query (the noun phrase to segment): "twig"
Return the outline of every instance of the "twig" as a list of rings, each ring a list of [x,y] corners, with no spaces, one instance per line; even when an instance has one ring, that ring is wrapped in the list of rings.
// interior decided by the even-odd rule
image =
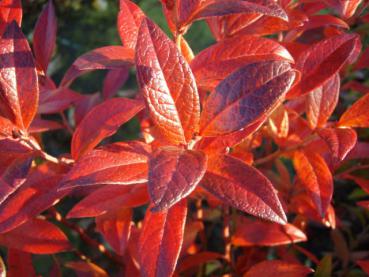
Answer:
[[[228,261],[231,265],[232,263],[232,255],[231,251],[232,251],[231,239],[230,220],[230,210],[229,206],[225,205],[223,207],[223,237],[225,245],[224,256],[227,262]],[[225,275],[222,276],[231,276],[227,274]]]
[[[74,132],[74,131],[69,123],[69,122],[64,113],[65,112],[60,112],[60,115],[62,119],[63,123],[63,124],[67,130],[72,136]]]
[[[34,150],[39,153],[40,157],[49,162],[57,164],[64,164],[68,165],[74,162],[74,160],[63,157],[61,158],[57,158],[43,151],[38,143],[33,139],[29,137],[25,136],[21,136],[20,139],[21,140],[24,142]]]
[[[290,147],[288,147],[283,150],[280,149],[269,155],[265,157],[255,160],[253,164],[254,166],[258,166],[262,164],[266,163],[275,159],[278,157],[294,151],[304,147],[307,144],[313,141],[317,137],[314,135],[308,136],[305,140],[300,143]]]
[[[77,225],[72,223],[67,220],[53,207],[49,209],[49,213],[51,216],[51,218],[59,222],[65,226],[76,232],[84,242],[96,249],[103,255],[107,258],[124,267],[124,263],[123,262],[118,256],[111,252],[106,249],[104,245],[91,238],[90,236],[86,234],[82,228]],[[79,252],[78,249],[77,252]],[[86,259],[88,259],[87,256]]]

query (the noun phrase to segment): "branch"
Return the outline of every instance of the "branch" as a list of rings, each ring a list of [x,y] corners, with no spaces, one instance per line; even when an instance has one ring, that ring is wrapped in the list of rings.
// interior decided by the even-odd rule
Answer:
[[[281,156],[302,148],[307,144],[311,142],[316,139],[316,135],[314,134],[312,134],[312,135],[308,137],[303,141],[300,143],[290,147],[288,147],[282,150],[280,149],[273,153],[265,157],[255,160],[253,164],[254,166],[258,166],[262,164],[266,163],[275,159]]]
[[[118,264],[123,267],[125,266],[123,262],[119,257],[118,255],[107,250],[104,245],[91,238],[88,234],[86,234],[84,230],[79,226],[70,222],[63,217],[54,207],[53,207],[49,209],[49,213],[52,219],[57,220],[55,221],[59,222],[70,229],[76,232],[84,242],[94,248],[104,256],[110,260]],[[77,253],[81,253],[78,251],[77,249]]]

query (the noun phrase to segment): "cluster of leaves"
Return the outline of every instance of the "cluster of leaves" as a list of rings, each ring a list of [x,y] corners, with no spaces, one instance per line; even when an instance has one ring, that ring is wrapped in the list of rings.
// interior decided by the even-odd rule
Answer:
[[[353,255],[348,250],[340,228],[346,227],[332,204],[334,185],[344,180],[353,181],[369,194],[368,164],[369,88],[361,79],[369,66],[369,48],[361,50],[369,31],[355,27],[369,22],[366,10],[369,1],[355,0],[278,0],[162,0],[163,11],[173,39],[169,37],[130,0],[120,0],[117,26],[123,46],[107,46],[93,50],[81,56],[71,65],[58,85],[47,74],[56,43],[57,21],[52,0],[45,6],[35,26],[31,48],[21,30],[22,9],[20,0],[1,0],[0,6],[0,245],[7,248],[7,269],[9,276],[33,276],[32,255],[72,252],[76,258],[62,263],[57,255],[48,274],[60,274],[66,268],[84,276],[107,276],[105,260],[115,265],[110,273],[131,276],[213,275],[230,274],[234,276],[306,276],[316,270],[316,276],[329,276],[333,270],[346,275],[352,270],[369,272],[369,252]],[[339,250],[333,259],[329,254],[321,260],[312,251],[297,244],[308,240],[307,231],[311,225],[330,230]],[[184,36],[196,20],[205,20],[217,42],[194,56]],[[71,134],[71,152],[55,157],[45,152],[42,141],[42,133],[62,128]],[[95,70],[107,70],[101,92],[84,96],[69,87],[79,76]],[[134,117],[139,121],[141,138],[137,140],[111,143],[106,139]],[[127,80],[130,70],[135,70],[139,89],[129,97],[118,97],[117,93]],[[72,244],[71,230],[100,254],[91,257]],[[81,200],[66,212],[59,207],[74,197]],[[345,97],[349,91],[359,92],[348,109]],[[369,208],[369,201],[359,201],[358,205]],[[73,117],[65,117],[65,111],[73,111]],[[102,234],[96,240],[89,233]]]

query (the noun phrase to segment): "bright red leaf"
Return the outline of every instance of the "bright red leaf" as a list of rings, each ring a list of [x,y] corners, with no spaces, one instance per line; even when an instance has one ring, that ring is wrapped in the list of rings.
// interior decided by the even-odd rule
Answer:
[[[114,134],[118,129],[122,125],[128,121],[144,108],[143,102],[124,98],[114,98],[105,101],[95,107],[85,116],[76,129],[73,135],[71,146],[71,155],[76,159],[80,157],[85,153],[89,152],[105,138]]]
[[[325,128],[323,129],[319,129],[318,132],[319,136],[326,142],[331,152],[334,159],[338,161],[344,160],[348,153],[352,150],[355,145],[357,141],[357,135],[355,131],[351,129],[347,128]]]
[[[189,66],[175,45],[152,21],[145,19],[141,26],[137,42],[136,51],[137,78],[145,99],[152,120],[163,135],[171,142],[175,144],[185,143],[192,139],[194,133],[198,132],[200,109],[199,96],[197,90],[195,81]]]
[[[207,88],[213,88],[226,77],[233,72],[246,64],[260,61],[277,60],[293,62],[293,59],[287,50],[278,43],[272,40],[261,37],[247,35],[226,39],[215,44],[203,50],[195,57],[191,63],[191,67],[193,71],[199,86]]]
[[[361,47],[361,43],[357,34],[343,34],[327,38],[311,46],[305,51],[304,51],[295,59],[296,63],[295,68],[302,73],[302,77],[300,81],[288,95],[290,98],[306,94],[321,86],[329,79],[333,77],[344,66],[346,62],[353,60],[358,54]]]
[[[323,127],[330,117],[334,110],[338,102],[340,89],[340,79],[338,74],[336,74],[328,80],[320,87],[308,93],[306,101],[306,111],[309,124],[311,128],[319,127]]]
[[[347,109],[341,117],[338,124],[339,126],[354,127],[362,127],[364,128],[369,127],[369,108],[368,110],[369,102],[369,94],[363,96],[351,106],[351,107]]]
[[[20,26],[22,21],[22,7],[21,0],[2,0],[0,3],[0,35],[2,34],[8,24],[15,20],[19,27]]]
[[[142,21],[145,17],[145,15],[139,7],[131,1],[127,0],[120,0],[120,8],[118,16],[117,26],[119,34],[124,46],[129,47],[127,48],[135,49],[138,33]]]
[[[94,70],[111,69],[118,69],[124,66],[133,64],[134,56],[134,52],[132,49],[120,46],[106,46],[91,51],[79,57],[72,65],[65,74],[59,86],[69,86],[75,79],[81,75],[89,72]]]
[[[236,246],[275,246],[288,244],[306,241],[307,239],[306,235],[299,229],[293,225],[290,224],[282,225],[274,223],[261,221],[262,220],[252,220],[245,217],[240,220],[237,225],[236,230],[232,237],[232,244]]]
[[[54,7],[52,0],[50,0],[44,8],[36,24],[33,36],[33,48],[36,60],[38,64],[45,73],[47,72],[48,65],[50,61],[55,47],[56,41],[57,24]]]
[[[57,191],[57,190],[61,176],[50,171],[47,166],[40,166],[40,168],[30,173],[26,181],[16,192],[12,194],[4,201],[0,207],[0,233],[7,232],[17,227],[28,220],[33,218],[57,202],[69,192],[67,191]]]
[[[68,218],[94,217],[99,216],[104,214],[110,210],[115,210],[127,208],[131,208],[141,206],[149,202],[149,197],[147,191],[147,185],[138,184],[131,186],[107,185],[100,188],[91,193],[78,203],[73,208],[68,214]]]
[[[121,208],[121,209],[109,212],[96,218],[96,228],[104,237],[107,242],[111,245],[115,252],[122,256],[125,252],[130,234],[132,223],[131,224],[132,216],[132,209],[127,209]]]
[[[67,238],[64,233],[55,226],[47,221],[39,219],[33,219],[13,230],[9,232],[0,235],[0,244],[7,247],[35,254],[52,254],[67,251],[71,249],[71,246]]]
[[[86,154],[79,159],[68,174],[64,178],[62,182],[62,187],[66,188],[102,184],[128,185],[133,184],[147,182],[148,156],[150,152],[150,147],[142,142],[134,142],[124,143],[122,142],[108,145],[92,151]]]
[[[275,276],[277,275],[285,277],[303,277],[308,275],[314,271],[309,268],[299,264],[278,260],[271,260],[269,261],[264,261],[259,263],[255,265],[248,271],[246,273],[243,277],[260,277],[258,276],[269,277]]]
[[[146,277],[161,276],[171,276],[175,269],[182,245],[185,224],[187,212],[187,201],[184,199],[166,211],[152,213],[148,210],[145,217],[141,233],[138,244],[139,263],[141,267],[141,275]]]
[[[220,155],[215,155],[208,158],[208,169],[201,183],[205,189],[212,193],[226,203],[236,208],[253,215],[282,224],[286,223],[287,219],[274,188],[270,181],[256,169],[237,159],[230,156]]]
[[[293,163],[295,168],[297,172],[297,176],[304,187],[310,195],[314,203],[319,214],[324,217],[330,203],[332,197],[333,191],[333,180],[332,175],[325,161],[319,154],[314,152],[310,152],[296,151],[294,154]]]
[[[0,104],[0,112],[6,115],[16,125],[22,129],[27,129],[30,125],[37,111],[39,92],[36,69],[31,51],[26,38],[16,23],[12,22],[7,27],[0,40],[0,95],[5,107],[3,110]]]

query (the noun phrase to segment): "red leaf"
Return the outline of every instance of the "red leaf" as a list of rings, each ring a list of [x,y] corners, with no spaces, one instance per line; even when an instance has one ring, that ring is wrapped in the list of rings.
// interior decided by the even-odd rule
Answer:
[[[122,256],[124,255],[127,246],[131,228],[132,210],[130,209],[120,209],[115,211],[109,212],[96,218],[96,229],[103,235],[105,239],[112,247],[116,253]]]
[[[145,14],[142,11],[137,5],[132,2],[128,0],[120,0],[120,8],[118,16],[117,27],[119,34],[124,46],[129,47],[127,48],[135,49],[138,33],[140,27],[143,19],[145,18]]]
[[[109,71],[106,76],[104,80],[103,86],[103,90],[102,91],[104,99],[108,99],[114,96],[117,92],[126,82],[129,77],[129,68],[128,66],[118,69],[114,69]]]
[[[65,74],[59,86],[69,86],[75,79],[81,75],[89,72],[94,70],[111,69],[118,69],[124,66],[133,64],[134,54],[133,50],[125,47],[119,46],[108,46],[104,47],[101,47],[84,54],[77,59],[68,70]]]
[[[208,170],[205,175],[202,182],[203,187],[226,203],[236,208],[253,215],[282,224],[285,224],[287,220],[284,212],[273,186],[269,180],[256,169],[237,159],[230,156],[215,155],[208,158]]]
[[[299,229],[293,225],[289,224],[283,225],[275,224],[277,223],[266,222],[259,220],[251,220],[243,216],[237,225],[236,230],[232,238],[232,244],[236,246],[275,246],[288,244],[306,241],[307,239],[306,235]]]
[[[65,126],[58,122],[49,120],[45,120],[41,119],[38,117],[36,117],[32,122],[31,126],[29,128],[29,133],[32,134],[36,133],[40,133],[53,130],[59,129],[63,129]]]
[[[340,81],[339,74],[335,74],[332,78],[328,79],[322,86],[308,93],[306,100],[306,108],[308,121],[311,128],[323,127],[330,117],[334,110],[338,102],[340,90]]]
[[[296,72],[291,69],[289,63],[281,61],[264,62],[246,65],[230,75],[216,87],[216,89],[206,100],[201,116],[201,130],[200,134],[203,136],[214,136],[227,134],[248,126],[267,116],[273,111],[276,106],[282,102],[286,93],[291,86],[296,76]]]
[[[271,1],[250,1],[230,0],[226,1],[212,0],[209,1],[201,2],[202,3],[199,7],[186,21],[187,22],[181,25],[187,25],[193,21],[215,16],[222,16],[226,15],[243,13],[250,14],[261,14],[279,18],[288,21],[288,17],[284,10],[280,6],[275,3]]]
[[[355,67],[355,69],[359,70],[361,69],[368,68],[369,66],[369,47],[367,47],[362,53]]]
[[[212,252],[201,252],[191,255],[187,256],[180,260],[178,267],[178,271],[179,273],[183,273],[187,270],[197,266],[199,266],[206,263],[210,261],[219,260],[219,259],[224,260],[224,256],[218,253]]]
[[[151,211],[159,211],[168,209],[182,199],[189,195],[196,187],[201,180],[206,170],[207,157],[202,152],[182,149],[174,147],[163,147],[156,151],[150,159],[149,162],[149,170],[148,185],[150,197],[154,205]]]
[[[58,113],[68,108],[72,103],[76,103],[84,97],[82,95],[68,88],[64,87],[56,88],[54,84],[50,79],[46,79],[47,85],[41,87],[40,92],[39,105],[38,110],[38,114],[47,114]]]
[[[6,276],[11,277],[17,277],[22,276],[35,277],[37,276],[32,262],[32,255],[28,253],[20,251],[13,249],[9,249],[7,255],[7,257],[8,271]]]
[[[357,204],[358,205],[365,208],[369,210],[369,201],[358,201]]]
[[[50,0],[44,8],[37,22],[34,30],[33,39],[33,47],[36,61],[44,72],[47,72],[48,65],[52,56],[55,46],[56,41],[57,23],[55,14],[54,7],[52,0]]]
[[[13,193],[21,186],[23,185],[25,181],[33,159],[34,154],[32,150],[28,147],[15,140],[9,139],[0,140],[0,204],[1,204]]]
[[[348,153],[352,150],[355,145],[357,141],[357,135],[355,131],[351,129],[347,128],[326,128],[318,130],[318,134],[327,144],[331,152],[333,157],[336,161],[340,161],[344,160]]]
[[[174,272],[182,245],[185,224],[187,212],[187,203],[185,199],[165,211],[153,213],[147,210],[138,244],[139,262],[141,269],[141,275],[146,277],[157,276],[171,276]]]
[[[99,104],[103,101],[99,92],[94,93],[86,95],[83,95],[79,101],[75,104],[75,108],[74,117],[76,125],[78,125],[83,119],[91,109]]]
[[[347,159],[353,160],[354,159],[365,159],[369,158],[369,143],[365,142],[362,142],[358,141],[352,150],[353,151],[350,151],[347,157]]]
[[[296,151],[294,154],[293,163],[300,181],[309,194],[316,206],[316,208],[321,217],[324,217],[330,203],[332,197],[333,191],[333,180],[332,175],[326,163],[322,157],[318,153],[310,152]]]
[[[303,277],[313,272],[313,270],[309,268],[299,264],[287,262],[279,260],[271,260],[269,261],[264,261],[252,266],[250,270],[243,276],[246,277],[274,276],[293,277]]]
[[[91,193],[76,205],[73,208],[68,214],[67,218],[95,217],[105,214],[108,210],[116,210],[120,208],[131,208],[141,206],[149,202],[149,198],[146,185],[136,184],[138,185],[130,186],[107,185],[100,188]]]
[[[70,250],[71,246],[67,238],[62,231],[61,231],[54,225],[46,221],[39,219],[33,219],[13,230],[4,234],[0,234],[0,244],[9,248],[13,248],[19,250],[35,254],[51,254],[65,251]]]
[[[358,35],[354,34],[343,34],[327,38],[311,46],[296,59],[296,64],[295,68],[302,73],[302,77],[299,83],[292,89],[288,95],[290,98],[302,95],[312,91],[321,86],[329,79],[333,77],[343,67],[346,62],[353,59],[358,55],[361,44]]]
[[[349,29],[350,27],[346,22],[338,18],[331,15],[323,14],[325,15],[316,15],[310,16],[306,22],[304,22],[303,26],[290,30],[287,34],[284,39],[285,42],[291,42],[295,40],[305,32],[314,29],[321,27],[333,26],[346,29]]]
[[[183,57],[179,52],[176,46],[152,21],[147,19],[142,22],[137,42],[136,53],[137,78],[145,98],[151,118],[163,135],[171,142],[175,144],[185,143],[192,139],[193,134],[198,131],[200,111],[199,95],[198,94],[195,81],[189,66]]]
[[[13,125],[11,121],[4,117],[0,116],[0,139],[7,138],[12,136],[13,130],[16,130],[16,127]]]
[[[365,273],[369,274],[369,261],[367,260],[360,260],[356,262],[363,270]]]
[[[369,127],[369,108],[368,110],[369,102],[369,94],[363,96],[344,112],[339,121],[338,125],[342,127],[344,126],[349,127],[360,127],[364,128]]]
[[[0,35],[2,34],[5,29],[7,25],[13,21],[17,22],[18,26],[21,26],[22,16],[22,7],[21,0],[2,0],[0,4]]]
[[[107,100],[93,108],[82,120],[76,129],[72,137],[71,150],[72,157],[76,159],[80,157],[84,154],[90,151],[103,140],[103,139],[112,135],[117,131],[119,127],[128,121],[144,108],[143,102],[124,98],[112,98],[114,99]]]
[[[263,116],[262,118],[245,128],[235,132],[225,135],[213,137],[208,137],[202,138],[196,148],[201,150],[207,153],[212,153],[219,152],[226,153],[229,148],[235,145],[245,139],[249,135],[255,132],[259,129],[266,119]]]
[[[352,17],[356,11],[357,7],[359,6],[362,1],[363,0],[344,0],[346,1],[338,0],[325,0],[325,2],[335,8],[340,15],[346,19]]]
[[[143,183],[147,181],[148,160],[148,156],[150,152],[150,147],[143,143],[136,141],[125,143],[121,142],[105,146],[92,151],[86,154],[79,159],[68,174],[64,178],[61,185],[63,188],[67,188],[92,185],[103,184],[128,185],[138,183]]]
[[[4,102],[6,110],[0,111],[16,125],[22,129],[27,129],[31,123],[37,111],[39,92],[36,69],[34,63],[32,53],[26,38],[22,33],[16,22],[12,22],[7,27],[0,40],[0,97]]]
[[[47,172],[47,167],[41,166],[35,171],[29,174],[26,181],[16,192],[12,194],[4,201],[0,207],[0,233],[7,232],[17,227],[32,218],[33,218],[51,206],[64,196],[67,192],[65,191],[61,192],[57,190],[61,176],[53,173]]]
[[[273,40],[255,36],[247,35],[243,35],[223,40],[205,49],[198,54],[191,63],[191,67],[193,71],[199,86],[206,88],[212,88],[214,87],[227,76],[242,66],[259,61],[277,60],[293,62],[293,59],[287,50],[282,46]]]

